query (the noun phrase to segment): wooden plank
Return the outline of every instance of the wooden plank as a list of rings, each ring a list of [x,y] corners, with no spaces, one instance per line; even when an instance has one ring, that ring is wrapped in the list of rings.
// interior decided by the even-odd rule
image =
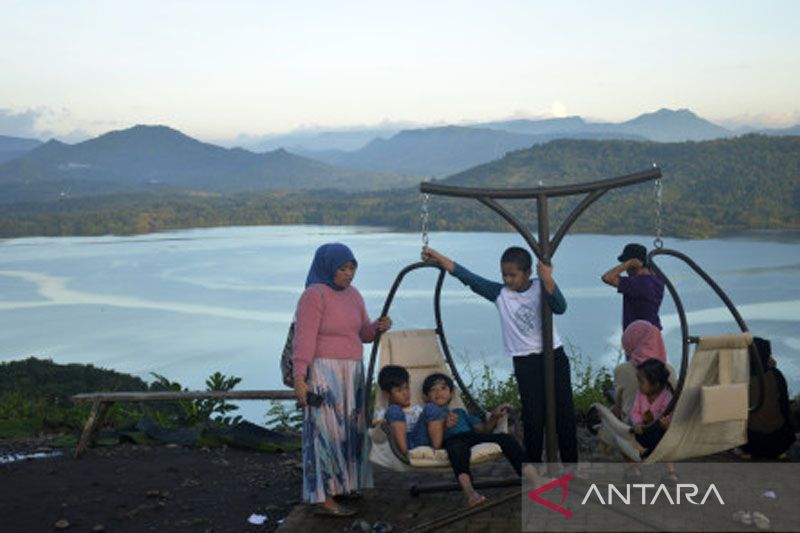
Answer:
[[[232,400],[295,400],[295,393],[291,390],[242,390],[240,391],[161,391],[139,392],[105,392],[85,393],[74,395],[72,399],[79,402],[88,401],[94,402],[99,401],[105,402],[124,401],[190,400],[205,399]]]
[[[83,453],[92,441],[97,430],[102,423],[110,406],[110,402],[95,400],[93,404],[82,434],[76,448],[74,457],[77,458]]]

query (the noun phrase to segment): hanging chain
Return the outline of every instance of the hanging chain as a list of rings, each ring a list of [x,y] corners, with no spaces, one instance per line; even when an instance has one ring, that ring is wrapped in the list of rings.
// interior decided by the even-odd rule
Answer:
[[[428,230],[429,218],[429,204],[430,194],[426,193],[422,194],[421,217],[422,241],[424,247],[427,247],[429,242]]]
[[[662,183],[661,178],[655,179],[655,202],[656,206],[655,213],[655,222],[656,236],[653,242],[655,248],[659,249],[663,248],[662,231]]]

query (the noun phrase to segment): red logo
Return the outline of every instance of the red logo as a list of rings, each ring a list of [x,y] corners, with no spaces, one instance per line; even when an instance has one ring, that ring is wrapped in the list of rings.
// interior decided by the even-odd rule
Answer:
[[[529,499],[563,515],[569,518],[573,518],[573,513],[568,509],[562,506],[566,500],[568,493],[568,483],[572,478],[574,473],[570,473],[554,480],[549,483],[531,491],[527,495]],[[559,486],[562,488],[561,497],[561,501],[557,504],[542,498],[541,494]]]

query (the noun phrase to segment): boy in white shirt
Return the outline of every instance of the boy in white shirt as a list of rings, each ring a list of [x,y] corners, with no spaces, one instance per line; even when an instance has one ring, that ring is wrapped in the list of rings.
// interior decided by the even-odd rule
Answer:
[[[514,371],[520,393],[524,431],[524,442],[529,461],[541,463],[545,416],[543,342],[541,327],[541,301],[543,297],[554,314],[563,314],[568,306],[552,275],[553,267],[538,261],[536,267],[539,278],[532,278],[532,257],[528,251],[519,247],[509,247],[503,254],[500,261],[503,283],[492,282],[475,274],[433,249],[424,246],[421,259],[439,265],[457,278],[474,292],[494,303],[499,311],[505,356],[513,357]],[[554,324],[553,329],[553,344],[555,359],[556,421],[560,458],[564,465],[578,463],[576,426],[569,363]],[[541,284],[546,291],[543,296]]]

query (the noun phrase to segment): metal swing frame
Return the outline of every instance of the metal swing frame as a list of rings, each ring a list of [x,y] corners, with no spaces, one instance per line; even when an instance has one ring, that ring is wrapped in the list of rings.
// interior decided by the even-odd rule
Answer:
[[[689,335],[688,322],[683,304],[673,284],[652,258],[659,256],[669,256],[679,259],[694,271],[714,292],[724,304],[736,322],[742,333],[750,332],[748,327],[733,303],[727,295],[711,277],[688,256],[678,251],[664,248],[658,248],[648,253],[648,265],[664,282],[672,298],[679,317],[682,344],[681,367],[677,384],[672,398],[662,416],[669,416],[674,410],[685,384],[689,362],[689,353],[690,345],[699,343],[700,337]],[[757,370],[757,375],[759,380],[758,397],[754,405],[749,405],[749,411],[754,412],[762,406],[764,399],[764,373],[755,343],[751,343],[748,350],[751,360],[755,362],[754,366]],[[650,425],[658,424],[658,420],[654,420]]]
[[[660,169],[655,164],[652,169],[632,174],[601,180],[576,184],[545,187],[512,189],[496,188],[475,188],[444,185],[426,182],[421,183],[420,192],[427,194],[476,199],[506,220],[523,238],[539,260],[548,266],[567,232],[584,211],[610,190],[658,179],[662,176]],[[553,319],[551,310],[543,298],[541,312],[543,343],[545,398],[545,414],[546,454],[547,462],[551,465],[557,462],[556,405],[555,396],[555,363],[552,336]],[[497,201],[501,199],[536,199],[538,239],[519,220]],[[586,195],[561,224],[551,239],[548,205],[549,198]]]

